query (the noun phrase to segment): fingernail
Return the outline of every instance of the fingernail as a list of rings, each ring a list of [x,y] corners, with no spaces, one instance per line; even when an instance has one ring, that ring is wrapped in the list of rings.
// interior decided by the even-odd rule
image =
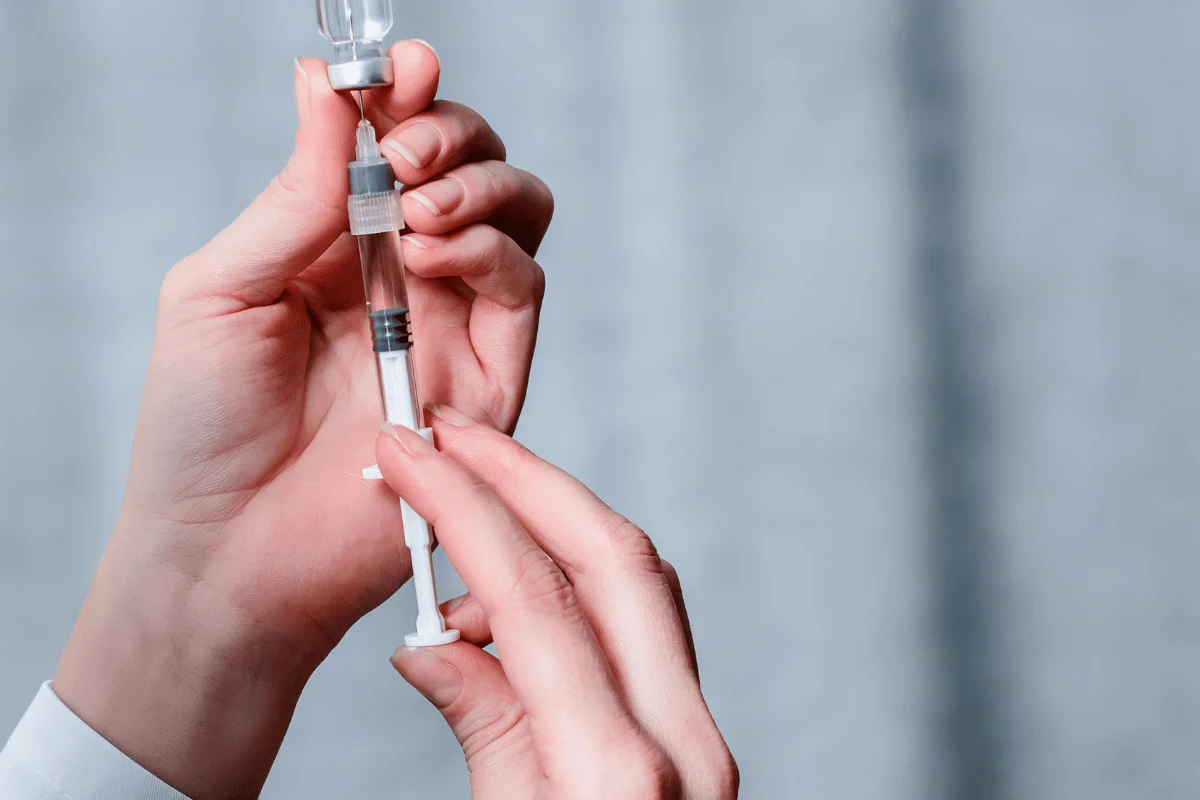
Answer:
[[[442,612],[444,616],[452,613],[457,609],[464,605],[470,598],[470,593],[454,598],[445,602],[442,606]]]
[[[397,153],[414,167],[420,169],[430,164],[443,149],[445,143],[439,128],[427,122],[419,122],[393,135],[385,142],[385,146]]]
[[[405,197],[410,197],[423,205],[433,214],[440,215],[451,212],[461,204],[465,197],[465,188],[463,184],[454,178],[446,178],[424,186],[418,191],[409,192]]]
[[[302,126],[305,124],[309,113],[310,103],[310,96],[311,86],[309,77],[298,58],[294,58],[294,71],[299,80],[296,91],[297,108],[299,121]]]
[[[429,49],[434,55],[437,60],[440,68],[440,56],[434,46],[424,39],[414,38],[409,40],[420,44]]]
[[[444,237],[423,234],[421,235],[407,234],[401,239],[420,249],[425,250],[441,248],[447,242]]]
[[[461,694],[463,687],[463,680],[461,674],[453,664],[443,660],[428,649],[401,647],[391,658],[392,664],[403,677],[437,707],[443,709],[451,705]]]
[[[476,426],[476,421],[459,411],[451,407],[443,405],[431,405],[425,406],[426,412],[453,426],[463,428]]]
[[[402,426],[396,425],[390,422],[385,422],[381,427],[382,431],[396,440],[409,455],[414,456],[435,453],[437,449],[421,435]]]

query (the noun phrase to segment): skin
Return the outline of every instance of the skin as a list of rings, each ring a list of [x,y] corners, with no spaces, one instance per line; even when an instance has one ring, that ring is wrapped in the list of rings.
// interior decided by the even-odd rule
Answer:
[[[380,466],[389,485],[438,528],[440,542],[470,590],[468,597],[447,603],[448,621],[463,631],[465,640],[442,648],[400,649],[392,659],[396,669],[438,707],[462,744],[477,800],[548,798],[684,798],[724,800],[738,796],[738,771],[701,694],[693,645],[678,578],[643,531],[605,505],[578,481],[534,456],[511,439],[444,405],[430,409],[441,453],[414,432],[387,426],[376,447]],[[494,640],[500,659],[479,648]]]
[[[54,678],[55,691],[78,716],[144,767],[196,800],[258,796],[308,677],[355,622],[394,593],[411,575],[396,499],[361,479],[382,414],[356,247],[346,230],[347,162],[352,159],[359,112],[353,101],[330,90],[323,61],[296,63],[296,91],[300,125],[294,154],[281,174],[233,225],[170,271],[162,287],[157,333],[120,517]],[[479,116],[463,106],[434,100],[441,68],[435,53],[424,43],[403,42],[390,51],[397,70],[394,89],[367,93],[368,111],[399,180],[411,188],[401,202],[413,236],[405,242],[419,384],[426,400],[455,404],[500,430],[512,432],[523,403],[545,280],[533,257],[553,214],[551,194],[539,180],[504,163],[504,144]]]

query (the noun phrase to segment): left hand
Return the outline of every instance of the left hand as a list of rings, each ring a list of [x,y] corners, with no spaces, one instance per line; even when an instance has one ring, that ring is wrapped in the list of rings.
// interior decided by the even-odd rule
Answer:
[[[347,232],[347,164],[353,157],[358,110],[352,98],[332,92],[322,60],[297,61],[295,81],[300,124],[295,153],[284,171],[241,217],[206,246],[173,268],[163,285],[157,334],[136,435],[127,491],[119,521],[55,677],[55,690],[81,718],[145,767],[194,798],[252,796],[262,785],[305,680],[354,623],[394,593],[411,574],[397,504],[361,478],[382,413],[356,244]],[[406,242],[418,378],[425,399],[456,404],[503,431],[513,430],[523,403],[545,279],[533,258],[550,221],[553,200],[541,181],[504,163],[505,147],[483,118],[461,105],[434,101],[441,69],[435,52],[420,42],[401,42],[389,52],[397,68],[394,88],[367,93],[367,108],[400,181],[410,187],[401,203],[413,233]]]
[[[732,800],[738,795],[739,771],[702,695],[691,632],[678,576],[642,530],[606,505],[576,479],[541,460],[509,438],[449,407],[430,409],[441,452],[414,432],[389,426],[376,444],[380,467],[390,486],[438,528],[440,543],[467,586],[469,595],[445,605],[448,623],[462,631],[462,642],[427,649],[401,648],[392,659],[399,672],[437,706],[464,748],[475,800],[595,798]],[[499,659],[480,649],[494,640]]]

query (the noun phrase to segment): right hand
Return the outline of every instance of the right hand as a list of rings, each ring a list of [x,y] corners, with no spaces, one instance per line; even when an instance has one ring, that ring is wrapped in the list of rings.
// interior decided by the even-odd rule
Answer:
[[[738,794],[738,770],[702,696],[692,640],[677,576],[641,530],[609,508],[577,480],[541,460],[504,435],[448,407],[428,409],[442,453],[412,431],[390,428],[377,441],[378,462],[389,485],[436,527],[441,544],[471,593],[444,605],[448,623],[463,632],[463,642],[430,649],[400,648],[393,657],[395,669],[439,708],[462,745],[477,800],[548,798],[698,798],[728,800]],[[494,640],[503,662],[480,649]]]

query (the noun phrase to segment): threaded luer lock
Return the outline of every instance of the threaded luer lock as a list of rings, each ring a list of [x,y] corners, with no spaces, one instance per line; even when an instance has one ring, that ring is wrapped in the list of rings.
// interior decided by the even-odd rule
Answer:
[[[402,230],[405,225],[396,190],[387,192],[358,195],[350,195],[348,203],[348,209],[351,232],[356,236],[364,236]]]

